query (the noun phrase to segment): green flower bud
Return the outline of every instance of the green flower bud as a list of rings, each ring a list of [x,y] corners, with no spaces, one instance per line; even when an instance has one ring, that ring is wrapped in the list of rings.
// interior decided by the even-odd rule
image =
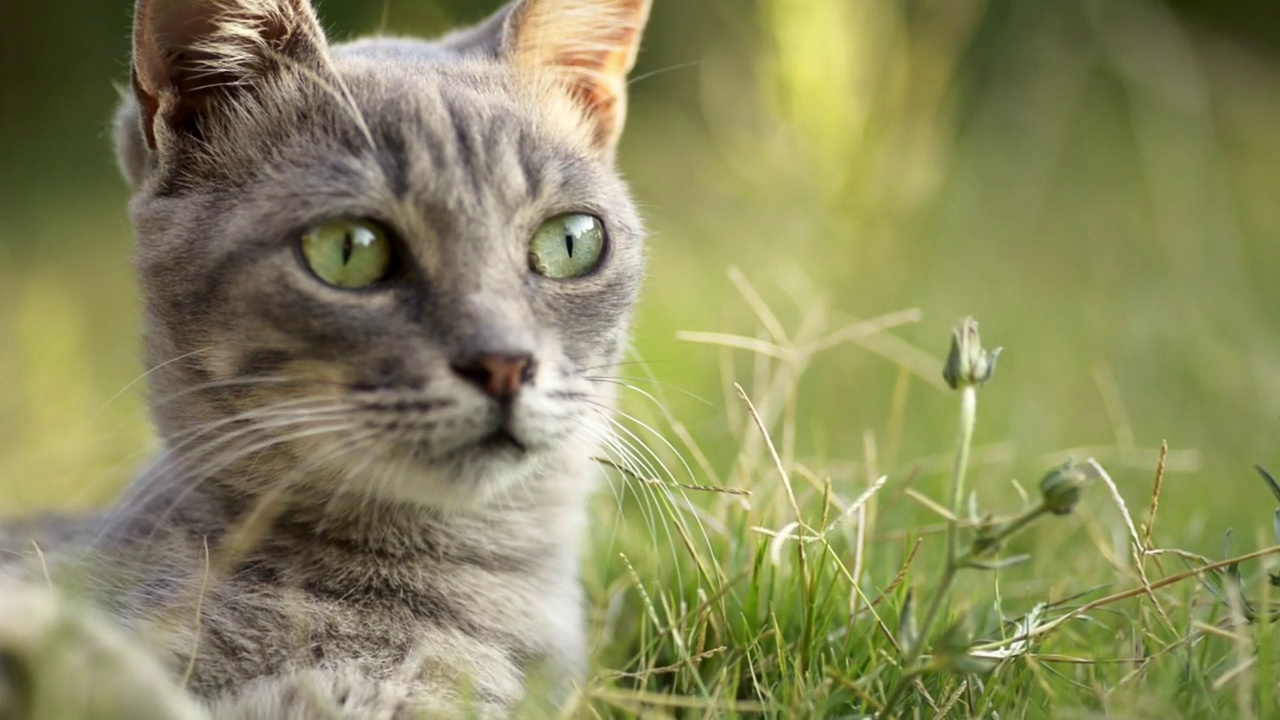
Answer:
[[[1071,513],[1081,497],[1082,489],[1091,476],[1084,468],[1077,466],[1074,460],[1068,460],[1065,464],[1048,473],[1040,482],[1043,503],[1049,511],[1057,515],[1066,515]]]
[[[951,388],[957,390],[967,387],[980,387],[990,380],[994,373],[1001,348],[988,352],[981,345],[977,322],[970,317],[963,320],[960,326],[953,330],[951,347],[943,371],[943,378]]]

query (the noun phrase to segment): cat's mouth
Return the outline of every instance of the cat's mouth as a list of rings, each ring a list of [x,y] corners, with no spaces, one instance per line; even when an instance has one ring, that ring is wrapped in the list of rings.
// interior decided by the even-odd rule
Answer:
[[[531,448],[505,426],[499,426],[487,434],[458,446],[441,456],[437,456],[437,461],[452,462],[468,458],[477,459],[497,459],[509,461],[522,461],[529,453]]]
[[[526,454],[529,448],[504,427],[500,427],[475,444],[476,449],[482,452],[504,452],[513,450],[521,454]]]

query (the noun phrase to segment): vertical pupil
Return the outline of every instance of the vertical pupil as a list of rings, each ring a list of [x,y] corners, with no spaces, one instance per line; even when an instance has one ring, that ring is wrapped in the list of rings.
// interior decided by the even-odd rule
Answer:
[[[571,230],[566,230],[565,239],[568,256],[572,259],[574,250],[574,238]]]
[[[353,253],[354,247],[353,233],[349,231],[345,233],[344,232],[342,250],[342,262],[344,266],[349,263]]]

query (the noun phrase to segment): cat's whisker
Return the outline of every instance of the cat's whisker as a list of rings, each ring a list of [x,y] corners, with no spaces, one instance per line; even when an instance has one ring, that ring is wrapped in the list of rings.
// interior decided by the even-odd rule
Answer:
[[[140,374],[124,386],[108,400],[103,405],[94,415],[95,421],[116,401],[134,387],[148,378],[154,373],[178,362],[208,351],[207,347],[191,351],[160,363],[152,367]]]
[[[703,61],[691,61],[653,70],[647,73],[630,78],[628,82],[628,86],[633,86],[638,83],[656,76],[680,70],[704,66]]]
[[[671,360],[666,360],[652,361],[639,358],[629,360],[625,360],[594,365],[578,367],[576,371],[581,374],[587,374],[599,371],[609,371],[623,367],[639,367],[647,369],[651,364],[670,364],[676,361]]]
[[[625,470],[634,473],[636,477],[651,481],[655,480],[662,482],[661,473],[650,459],[650,454],[647,450],[637,447],[635,441],[621,434],[615,430],[616,425],[607,411],[593,408],[596,415],[605,421],[601,430],[611,449],[617,452]]]
[[[116,515],[123,520],[129,519],[152,502],[167,490],[167,486],[158,479],[153,481],[154,487],[148,489],[144,486],[139,487],[140,492],[132,496],[127,496],[121,500]],[[177,455],[174,451],[182,448],[181,444],[167,451],[169,456],[180,459],[195,456],[196,452],[203,452],[209,449],[215,449],[217,445],[248,433],[242,431],[237,433],[235,437],[220,436],[211,444],[215,447],[197,446],[194,452],[187,455]],[[112,529],[108,525],[102,529],[90,545],[98,545]],[[262,430],[257,427],[250,427],[248,432],[258,432]],[[193,437],[186,442],[192,442],[199,438]],[[302,421],[295,421],[282,426],[290,424],[297,424]]]
[[[201,465],[194,467],[186,467],[186,462],[180,464],[183,477],[197,477],[202,479],[215,474],[220,470],[246,456],[270,448],[283,445],[318,434],[355,429],[356,425],[347,419],[336,423],[331,420],[330,424],[316,427],[316,418],[298,418],[265,426],[253,426],[219,438],[217,444],[259,434],[267,434],[268,438],[249,447],[236,449],[230,457],[224,454],[213,455]],[[181,459],[186,460],[207,456],[216,448],[212,442],[209,446],[201,447]],[[300,426],[304,429],[281,434],[274,432],[291,426]]]
[[[154,487],[146,488],[136,496],[124,498],[120,507],[119,518],[126,521],[152,503],[169,489],[168,484],[161,482],[155,482]],[[229,448],[222,447],[236,439],[267,431],[260,428],[251,428],[252,432],[238,432],[235,437],[220,437],[216,443],[212,443],[208,446],[199,446],[193,449],[189,454],[175,457],[175,460],[186,460],[210,454],[215,451],[225,452]],[[295,421],[286,425],[277,425],[272,429],[276,429],[303,424],[303,421]],[[182,498],[188,496],[188,492],[186,488],[178,497]],[[111,529],[106,527],[104,534]],[[165,470],[167,474],[173,470]]]
[[[636,424],[659,439],[668,450],[679,460],[682,465],[687,477],[692,478],[696,475],[675,446],[664,438],[658,431],[648,424],[631,415],[619,410],[613,409],[591,400],[584,399],[584,401],[599,408],[603,413],[611,412],[627,420]],[[611,415],[604,415],[609,423],[632,439],[638,447],[643,449],[658,465],[662,469],[661,474],[655,471],[654,476],[663,477],[678,485],[679,480],[657,453],[641,438]]]
[[[293,411],[274,413],[266,413],[248,418],[240,418],[236,423],[218,423],[216,427],[207,428],[199,433],[187,436],[179,443],[167,445],[164,451],[166,459],[181,467],[198,458],[242,437],[258,434],[323,420],[329,420],[341,417],[345,414],[341,408],[323,408],[310,411]],[[208,438],[206,442],[199,442],[202,437],[226,426],[241,424],[245,425]]]
[[[176,401],[199,393],[243,386],[302,384],[306,383],[319,384],[325,384],[321,381],[315,381],[279,376],[244,376],[220,379],[190,386],[165,396],[151,399],[151,404],[156,407],[162,407]]]
[[[611,409],[611,412],[637,425],[654,436],[675,455],[682,465],[687,477],[693,478],[696,474],[680,450],[675,447],[664,435],[655,428],[635,416],[616,409]],[[662,411],[667,421],[673,425],[677,423],[664,405],[650,394],[639,391],[651,400],[658,409]],[[585,394],[579,395],[584,401],[602,408],[610,408],[601,403],[599,398]],[[690,448],[696,455],[697,448]],[[677,482],[674,477],[669,475],[672,480]]]
[[[664,489],[656,468],[624,438],[609,428],[610,424],[617,425],[605,411],[595,410],[596,415],[605,420],[604,433],[604,444],[622,460],[618,467],[622,472],[625,479],[634,479],[633,483],[623,482],[624,490],[630,487],[640,503],[639,507],[648,527],[651,538],[665,537],[670,550],[678,584],[683,587],[682,573],[679,561],[679,549],[673,532],[665,522],[659,523],[658,519],[663,516],[655,502]],[[678,521],[677,512],[672,512],[672,519]]]
[[[650,400],[658,407],[666,412],[665,404],[658,398],[647,391],[629,384],[635,382],[650,383],[665,389],[676,392],[708,406],[715,407],[714,403],[699,395],[670,383],[665,382],[652,378],[641,378],[625,376],[589,376],[582,376],[586,381],[608,384],[622,387],[640,394]]]
[[[644,448],[665,472],[671,483],[655,483],[656,488],[671,505],[673,521],[683,525],[684,513],[678,508],[683,508],[693,519],[705,548],[714,547],[708,531],[708,524],[720,535],[727,534],[728,530],[718,521],[690,498],[687,491],[662,460],[641,439],[611,416],[606,415],[606,420],[631,438],[635,443]],[[646,430],[654,434],[679,459],[690,479],[695,476],[691,468],[676,448],[652,427],[625,413],[618,413],[627,419],[638,424]],[[719,561],[713,553],[708,553],[709,562],[718,574],[722,574]],[[689,541],[688,527],[682,529]],[[695,557],[701,567],[703,562]],[[680,502],[674,501],[677,496]],[[690,553],[695,551],[690,547]]]
[[[192,439],[231,425],[254,422],[267,419],[321,416],[325,414],[345,412],[344,407],[324,398],[299,398],[259,408],[255,408],[233,415],[193,426],[163,437],[167,451],[172,452],[179,449]]]
[[[247,447],[239,448],[212,461],[206,463],[193,471],[184,471],[183,476],[184,487],[169,504],[168,508],[159,515],[152,532],[146,541],[151,542],[160,528],[164,527],[173,510],[177,507],[193,492],[205,482],[215,477],[218,473],[247,458],[266,450],[320,435],[342,433],[356,427],[349,422],[343,424],[309,428],[284,435],[272,437],[264,441],[255,443]]]
[[[583,424],[580,428],[581,435],[570,436],[569,441],[571,446],[580,450],[582,455],[594,457],[599,453],[603,452],[608,453],[609,449],[603,436],[607,434],[607,430],[595,424],[593,415],[589,413],[586,417],[582,419]],[[605,483],[615,499],[617,511],[620,517],[624,506],[623,497],[616,485],[609,476],[607,472],[603,472]]]
[[[620,471],[621,480],[620,487],[612,482],[610,484],[617,496],[619,521],[624,524],[627,520],[626,508],[626,494],[631,493],[637,502],[636,506],[645,525],[647,536],[657,542],[664,540],[666,545],[670,550],[672,559],[678,562],[678,551],[670,529],[665,522],[659,523],[660,515],[648,488],[635,486],[645,484],[637,479],[644,477],[641,473],[626,468],[626,464],[619,464],[614,468]],[[612,454],[619,456],[625,455],[625,451],[621,450],[609,443]],[[637,482],[629,482],[634,478]]]
[[[208,454],[229,443],[244,437],[312,422],[318,419],[315,413],[280,420],[273,415],[274,406],[244,413],[201,427],[202,432],[189,436],[182,442],[166,448],[165,457],[183,467],[191,460]],[[164,482],[157,481],[154,488],[122,501],[120,517],[127,519],[159,497],[168,488]],[[186,450],[186,446],[198,439],[199,435],[237,421],[250,422],[248,426],[213,438],[208,442]],[[98,535],[92,544],[97,545],[112,528],[106,526]],[[262,420],[279,420],[266,425]],[[188,493],[184,491],[179,498],[185,497]],[[173,470],[165,470],[166,476]]]
[[[616,468],[612,466],[613,459],[605,458],[595,460],[601,466],[600,474],[604,484],[613,498],[613,510],[616,521],[600,523],[609,529],[607,538],[603,540],[605,546],[611,549],[619,546],[621,534],[626,522],[625,511],[626,484],[615,481]],[[579,450],[583,456],[595,458],[601,453],[607,454],[613,452],[601,437],[609,431],[596,425],[592,416],[588,415],[583,421],[588,424],[582,427],[582,437],[574,437],[571,441],[573,446]],[[658,537],[655,533],[648,537]]]
[[[691,479],[696,477],[696,473],[686,459],[681,451],[660,432],[648,423],[631,414],[618,410],[616,414],[650,433],[662,443],[676,458],[680,463],[684,472],[684,476]],[[667,469],[668,478],[679,485],[679,480]],[[647,447],[647,443],[643,444]]]
[[[712,547],[712,542],[708,533],[708,526],[720,535],[729,535],[729,530],[720,520],[692,500],[685,484],[676,479],[663,463],[663,468],[666,472],[666,478],[655,472],[650,474],[647,484],[659,489],[674,503],[677,496],[679,500],[678,505],[695,519],[698,529],[707,547]],[[651,454],[652,450],[638,439],[634,441]],[[718,565],[718,561],[712,556],[712,563]],[[654,456],[658,463],[662,465],[662,461]],[[626,432],[625,426],[618,425]]]
[[[682,429],[664,402],[652,393],[631,384],[632,381],[652,383],[661,387],[673,389],[709,406],[715,405],[701,397],[675,386],[660,381],[653,377],[643,378],[627,378],[615,376],[586,376],[588,381],[615,385],[632,391],[651,402],[673,428]],[[642,425],[667,445],[680,460],[691,478],[694,474],[683,454],[674,448],[664,435],[623,412],[617,411],[632,421]],[[686,432],[678,432],[680,436],[701,467],[707,471],[709,477],[714,477],[714,472],[710,468],[710,464],[698,448],[692,444]],[[638,361],[642,368],[649,370],[648,363]]]

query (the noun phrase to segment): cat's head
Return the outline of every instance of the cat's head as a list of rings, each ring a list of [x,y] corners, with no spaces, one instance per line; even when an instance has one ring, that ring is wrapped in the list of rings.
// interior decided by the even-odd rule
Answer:
[[[122,166],[131,181],[152,388],[152,410],[169,453],[194,483],[242,463],[294,468],[275,480],[445,507],[481,504],[567,456],[590,454],[612,400],[607,377],[625,345],[628,319],[642,276],[642,230],[636,210],[612,163],[625,112],[625,92],[650,0],[518,0],[481,25],[434,42],[384,38],[330,46],[307,0],[138,0],[135,24],[132,96],[118,114],[117,137]]]

